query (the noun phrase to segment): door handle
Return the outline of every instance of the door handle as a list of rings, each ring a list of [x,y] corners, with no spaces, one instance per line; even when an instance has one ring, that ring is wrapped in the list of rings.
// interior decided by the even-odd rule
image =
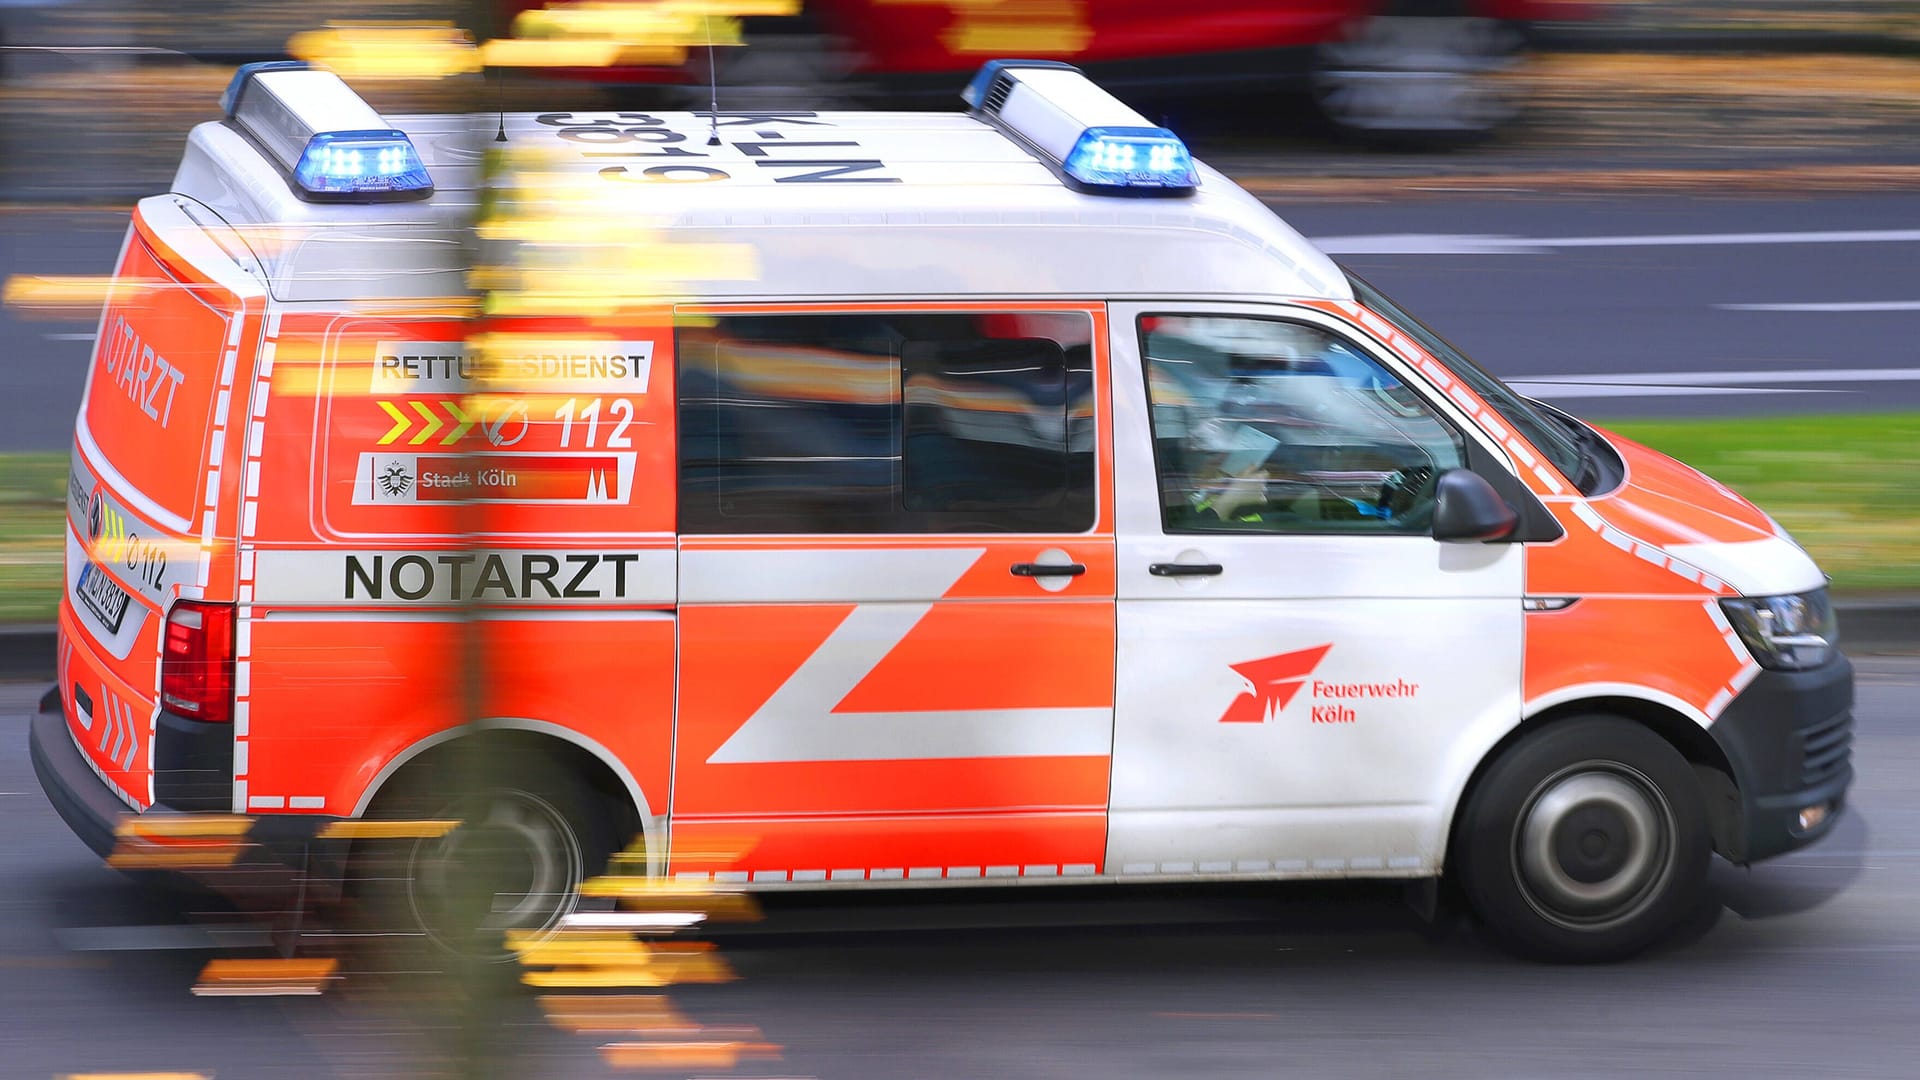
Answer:
[[[1222,574],[1224,567],[1217,563],[1153,563],[1148,567],[1150,575],[1162,577],[1211,576]]]
[[[1079,563],[1054,564],[1050,563],[1014,563],[1010,568],[1010,572],[1016,576],[1031,577],[1050,577],[1059,576],[1076,577],[1086,573],[1086,567]]]

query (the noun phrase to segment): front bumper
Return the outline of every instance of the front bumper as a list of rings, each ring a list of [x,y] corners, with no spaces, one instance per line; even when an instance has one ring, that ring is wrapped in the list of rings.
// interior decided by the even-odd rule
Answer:
[[[1730,764],[1740,803],[1740,824],[1725,856],[1744,865],[1810,844],[1830,832],[1841,813],[1853,774],[1850,761],[1854,683],[1851,663],[1837,652],[1833,660],[1819,668],[1802,672],[1764,671],[1732,701],[1709,730]],[[1803,829],[1801,811],[1821,806],[1825,811],[1823,819]]]
[[[103,859],[113,852],[116,842],[116,828],[119,821],[133,811],[107,788],[106,784],[92,771],[72,737],[59,693],[53,691],[40,701],[40,709],[31,719],[29,739],[30,756],[38,781],[58,814],[87,846]]]

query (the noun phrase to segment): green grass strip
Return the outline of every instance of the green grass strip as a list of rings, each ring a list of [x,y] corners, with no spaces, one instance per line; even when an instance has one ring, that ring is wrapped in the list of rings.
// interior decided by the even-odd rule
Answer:
[[[1836,591],[1920,590],[1920,413],[1692,420],[1638,420],[1603,423],[1606,427],[1676,457],[1729,485],[1778,519],[1833,578]],[[52,622],[62,580],[62,533],[67,455],[63,453],[0,453],[0,622]]]
[[[0,453],[0,622],[53,622],[62,582],[64,522],[68,457],[66,453]]]
[[[1778,520],[1832,577],[1835,591],[1920,590],[1920,413],[1599,422],[1606,428],[1659,450],[1707,473],[1751,500]]]

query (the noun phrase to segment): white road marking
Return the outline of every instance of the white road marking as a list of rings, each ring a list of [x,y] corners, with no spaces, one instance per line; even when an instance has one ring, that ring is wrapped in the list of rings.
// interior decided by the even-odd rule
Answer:
[[[1920,368],[1803,368],[1791,369],[1575,374],[1527,376],[1523,380],[1532,384],[1571,383],[1597,385],[1676,386],[1738,386],[1756,384],[1920,381]]]
[[[1580,248],[1872,243],[1920,243],[1920,229],[1729,233],[1534,238],[1486,234],[1386,234],[1310,238],[1315,245],[1329,254],[1412,255],[1451,255],[1528,254]]]
[[[1880,301],[1813,303],[1750,303],[1713,305],[1718,310],[1757,312],[1816,312],[1820,313],[1920,311],[1920,300],[1902,301]]]
[[[80,341],[91,342],[96,339],[96,334],[92,332],[85,333],[47,333],[42,336],[47,340],[56,341]]]
[[[1552,399],[1643,397],[1716,396],[1786,394],[1831,394],[1845,391],[1815,389],[1700,386],[1652,386],[1523,381],[1516,380],[1508,384],[1515,390],[1528,397]]]
[[[1785,387],[1764,385],[1788,383],[1871,383],[1920,381],[1920,368],[1803,368],[1758,370],[1615,373],[1528,376],[1511,380],[1509,385],[1526,396],[1551,399],[1779,394],[1832,394],[1846,391],[1813,387]]]

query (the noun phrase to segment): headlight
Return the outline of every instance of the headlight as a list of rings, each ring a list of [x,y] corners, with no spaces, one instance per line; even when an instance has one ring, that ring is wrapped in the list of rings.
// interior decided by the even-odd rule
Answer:
[[[1804,594],[1763,597],[1724,598],[1719,602],[1745,645],[1762,666],[1781,670],[1805,670],[1821,666],[1832,657],[1837,641],[1837,624],[1825,587]]]

